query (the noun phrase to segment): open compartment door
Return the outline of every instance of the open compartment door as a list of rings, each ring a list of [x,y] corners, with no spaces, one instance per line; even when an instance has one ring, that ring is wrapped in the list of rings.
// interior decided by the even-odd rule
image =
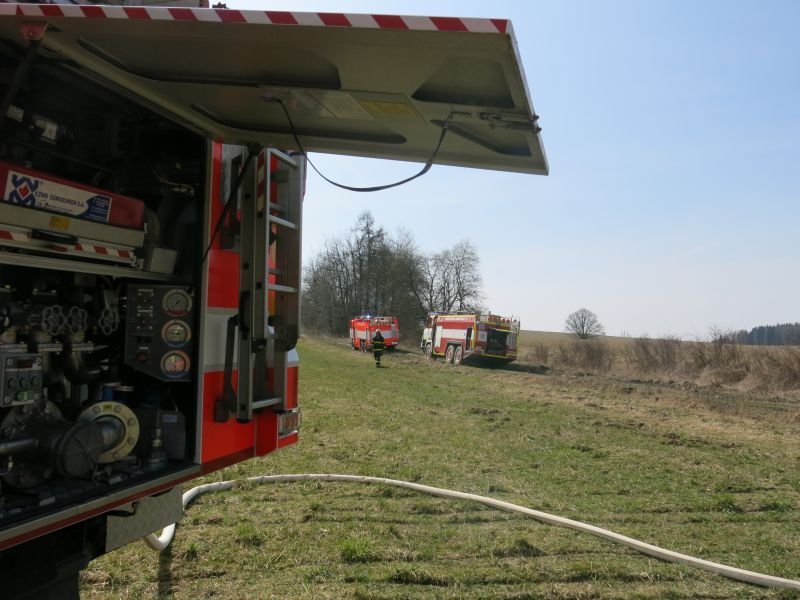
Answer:
[[[81,72],[106,83],[214,139],[282,148],[297,148],[295,133],[307,151],[425,162],[430,158],[446,121],[449,127],[435,163],[547,175],[548,165],[509,20],[498,20],[154,7],[0,4],[0,37],[22,44],[21,27],[34,21],[50,24],[41,43],[43,51]],[[293,127],[282,108],[289,111]]]

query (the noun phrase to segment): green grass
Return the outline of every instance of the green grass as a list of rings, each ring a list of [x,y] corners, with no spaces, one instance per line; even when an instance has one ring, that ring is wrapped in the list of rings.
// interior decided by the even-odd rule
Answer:
[[[303,339],[301,345],[302,442],[272,456],[230,467],[205,481],[274,473],[349,473],[396,478],[490,496],[586,522],[686,554],[788,578],[800,578],[800,445],[800,407],[790,403],[759,403],[759,399],[589,377],[566,377],[428,363],[415,353],[389,353],[383,369],[375,369],[370,356],[354,352],[342,343]],[[189,508],[170,550],[160,556],[136,543],[93,562],[82,578],[83,598],[355,598],[574,599],[585,598],[793,598],[787,591],[761,589],[683,566],[660,562],[603,540],[464,501],[452,501],[376,485],[308,482],[239,487],[233,491],[202,496]]]

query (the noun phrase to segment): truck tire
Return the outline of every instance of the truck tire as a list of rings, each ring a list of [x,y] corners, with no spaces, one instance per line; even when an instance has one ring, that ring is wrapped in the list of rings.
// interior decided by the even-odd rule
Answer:
[[[424,351],[425,357],[428,361],[433,359],[432,346],[429,342],[425,347]]]
[[[450,345],[448,345],[446,350],[445,357],[445,361],[448,363],[452,363],[454,359],[454,346]]]
[[[456,347],[453,359],[453,363],[456,365],[460,365],[462,361],[463,351],[462,346],[457,346],[459,347]]]

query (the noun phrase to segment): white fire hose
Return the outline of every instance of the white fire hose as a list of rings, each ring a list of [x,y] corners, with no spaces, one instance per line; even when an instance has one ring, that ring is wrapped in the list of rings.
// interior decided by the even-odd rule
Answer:
[[[474,501],[496,509],[523,514],[545,523],[564,527],[591,534],[629,547],[637,551],[664,561],[675,562],[719,574],[732,579],[766,587],[786,588],[800,591],[800,581],[767,575],[720,564],[664,549],[605,529],[488,497],[409,482],[378,477],[335,474],[287,474],[250,477],[242,481],[260,484],[285,482],[316,481],[364,483],[373,483],[403,488],[442,497]],[[237,482],[232,480],[201,485],[193,488],[183,494],[183,504],[184,508],[195,498],[203,493],[232,489]],[[155,551],[162,551],[170,544],[174,536],[176,524],[165,527],[160,536],[150,534],[142,539]]]

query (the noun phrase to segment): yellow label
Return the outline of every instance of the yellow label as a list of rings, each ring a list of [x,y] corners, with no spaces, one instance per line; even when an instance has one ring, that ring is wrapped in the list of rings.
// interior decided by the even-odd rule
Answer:
[[[51,228],[56,229],[64,230],[68,230],[70,226],[70,219],[64,217],[58,216],[51,216],[49,224]]]
[[[360,101],[361,105],[373,116],[390,117],[418,117],[417,113],[411,105],[406,103],[370,101]]]

